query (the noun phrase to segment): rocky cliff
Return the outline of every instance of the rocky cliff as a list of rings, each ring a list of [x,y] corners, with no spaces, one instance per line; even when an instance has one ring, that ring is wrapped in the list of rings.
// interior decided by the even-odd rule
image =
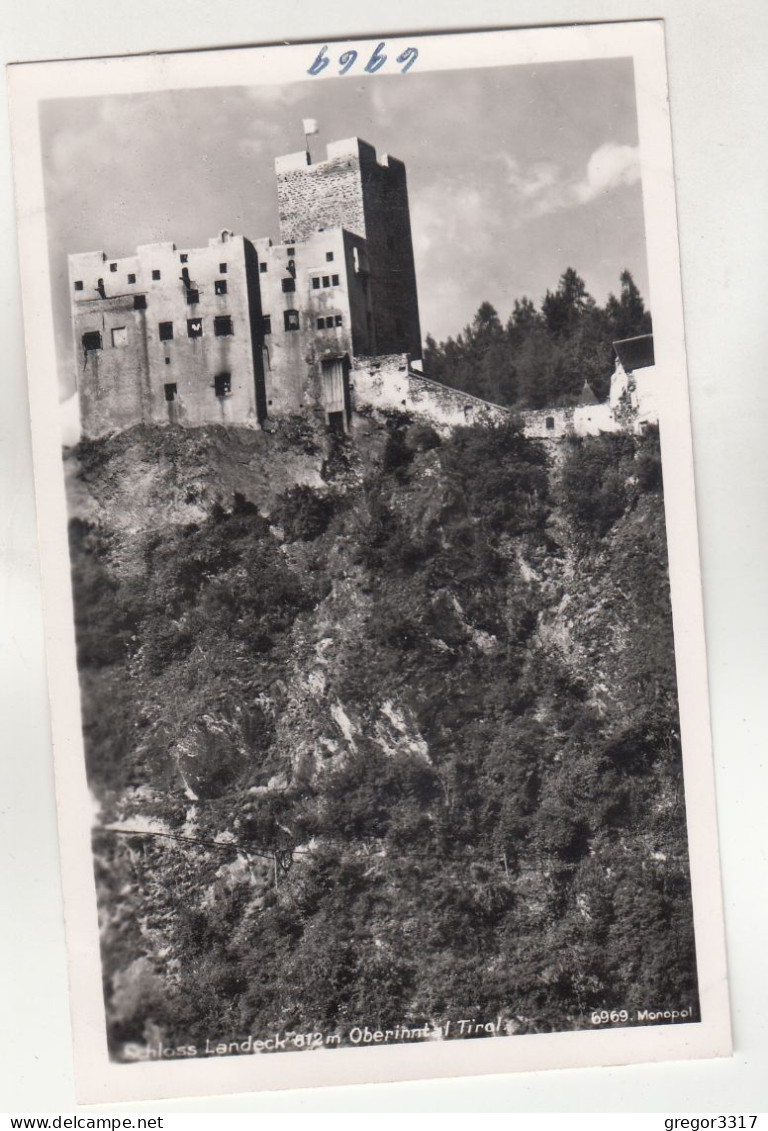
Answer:
[[[100,810],[94,840],[111,1045],[119,1058],[160,1041],[201,1054],[210,1035],[233,1041],[272,1030],[322,1033],[345,1042],[352,1027],[438,1026],[464,1018],[492,1019],[501,1033],[589,1028],[591,1011],[688,1007],[696,1017],[696,988],[658,437],[608,436],[545,446],[525,438],[514,424],[458,429],[447,439],[395,412],[385,422],[361,421],[352,438],[332,436],[296,420],[270,434],[234,429],[136,429],[73,449],[68,458],[74,583],[89,776]]]

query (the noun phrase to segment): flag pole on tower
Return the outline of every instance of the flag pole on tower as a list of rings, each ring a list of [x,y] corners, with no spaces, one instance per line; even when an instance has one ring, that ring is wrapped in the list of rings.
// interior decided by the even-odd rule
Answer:
[[[316,119],[303,119],[302,121],[304,134],[305,134],[305,142],[307,158],[307,163],[311,165],[311,161],[309,145],[309,137],[318,133],[318,125]]]

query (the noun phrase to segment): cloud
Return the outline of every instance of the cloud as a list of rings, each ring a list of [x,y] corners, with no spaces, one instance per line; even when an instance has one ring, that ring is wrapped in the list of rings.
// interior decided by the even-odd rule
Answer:
[[[480,300],[474,296],[488,297],[488,268],[498,254],[498,232],[489,220],[498,210],[498,184],[461,181],[443,177],[411,191],[411,218],[417,277],[421,285],[419,299],[422,330],[440,339],[456,333],[468,319]]]
[[[539,163],[526,170],[522,170],[517,160],[505,154],[504,159],[507,166],[507,183],[522,204],[528,205],[533,215],[541,215],[560,205],[563,189],[560,172],[556,165]]]
[[[487,229],[486,219],[491,201],[477,186],[443,180],[433,183],[412,194],[411,205],[411,218],[415,255],[426,255],[434,248],[454,247],[464,242],[470,232],[474,242],[482,239]]]
[[[53,192],[53,198],[75,192],[87,196],[84,182],[93,184],[94,177],[105,186],[104,191],[112,192],[128,170],[136,171],[159,136],[161,128],[166,131],[170,128],[168,114],[156,114],[156,119],[164,125],[151,125],[152,103],[144,97],[128,95],[82,100],[72,110],[68,116],[61,116],[44,155],[46,166],[46,192]]]
[[[238,151],[245,156],[250,156],[259,155],[263,153],[266,147],[266,143],[263,139],[255,137],[249,138],[242,138],[238,140],[237,145]]]
[[[501,154],[507,170],[506,183],[512,191],[516,216],[518,222],[585,205],[620,187],[637,183],[640,178],[639,151],[637,147],[608,142],[598,147],[589,157],[584,174],[580,177],[568,177],[557,165],[550,163],[538,163],[526,169],[521,168],[520,163],[508,154]]]
[[[639,147],[606,143],[595,150],[589,159],[585,179],[576,186],[576,192],[580,203],[586,203],[618,187],[638,183],[640,176]]]
[[[280,106],[293,106],[306,96],[299,83],[283,84],[273,84],[269,83],[246,87],[242,88],[246,99],[259,105],[275,107]]]
[[[373,121],[379,127],[392,130],[393,124],[412,114],[414,105],[414,91],[411,82],[401,83],[392,81],[392,76],[383,73],[372,82],[369,78],[370,87],[366,91]]]

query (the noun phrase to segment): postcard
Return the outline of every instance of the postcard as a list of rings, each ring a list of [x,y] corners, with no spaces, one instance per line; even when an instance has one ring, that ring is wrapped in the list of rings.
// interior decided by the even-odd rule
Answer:
[[[18,219],[78,1098],[94,1102],[730,1055],[730,1041],[663,24],[648,21],[25,64],[9,68]]]

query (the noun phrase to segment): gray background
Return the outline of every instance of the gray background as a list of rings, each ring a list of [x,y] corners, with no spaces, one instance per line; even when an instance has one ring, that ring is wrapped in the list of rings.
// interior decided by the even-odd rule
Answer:
[[[733,1060],[590,1070],[147,1104],[148,1112],[226,1110],[263,1112],[406,1111],[575,1111],[698,1112],[765,1111],[768,1105],[764,940],[768,938],[765,894],[765,682],[768,618],[763,579],[768,537],[764,496],[768,482],[768,443],[766,204],[768,177],[766,54],[768,50],[768,4],[760,0],[506,0],[484,0],[480,15],[458,0],[440,0],[417,8],[408,0],[368,9],[340,0],[309,6],[283,0],[164,0],[141,0],[113,9],[101,0],[56,5],[47,0],[4,0],[2,62],[280,41],[452,29],[665,17],[667,43],[715,752],[735,1045]],[[1,906],[6,927],[0,942],[3,1013],[0,1038],[0,1109],[19,1112],[74,1111],[64,943],[42,640],[42,624],[6,106],[0,112],[0,253],[4,266],[0,326],[3,353],[0,422],[0,813]]]

